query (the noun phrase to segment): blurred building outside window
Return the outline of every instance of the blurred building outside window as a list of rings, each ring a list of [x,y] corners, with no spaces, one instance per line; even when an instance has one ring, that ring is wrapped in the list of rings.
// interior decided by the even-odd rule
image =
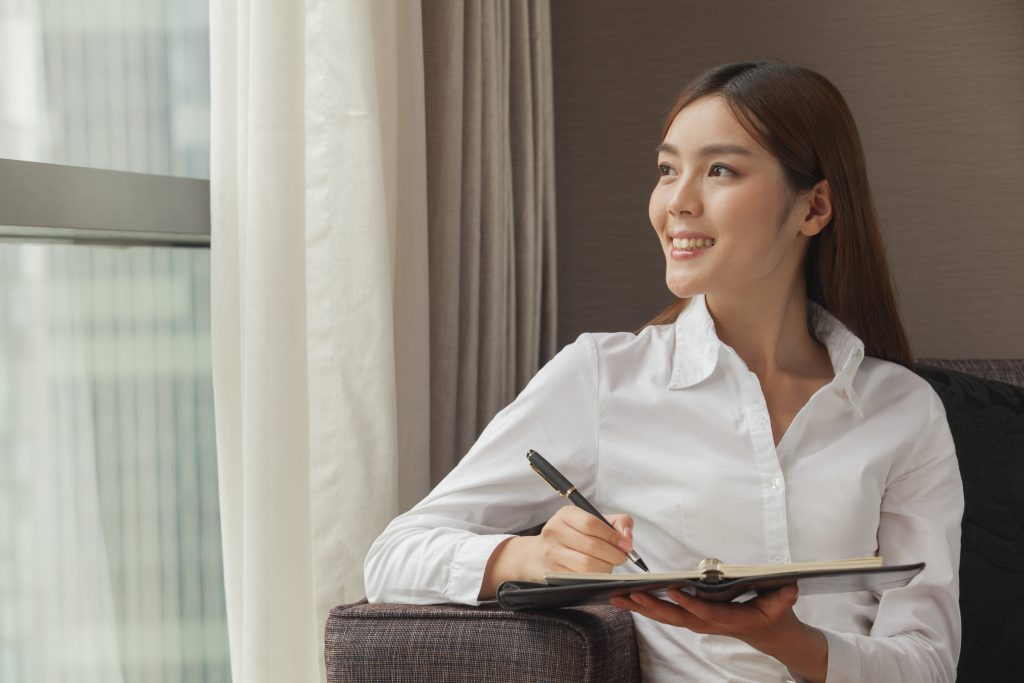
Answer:
[[[74,232],[35,228],[28,238],[0,218],[0,400],[0,576],[0,681],[230,681],[221,548],[210,360],[209,240],[186,240],[194,246],[172,246],[139,233],[113,244],[74,242]],[[209,173],[209,105],[208,0],[150,0],[82,2],[75,0],[0,0],[0,160],[63,165],[88,174],[92,168],[207,180]],[[90,198],[90,212],[109,210],[114,223],[121,206],[103,193]],[[19,196],[4,195],[0,212],[18,208]]]

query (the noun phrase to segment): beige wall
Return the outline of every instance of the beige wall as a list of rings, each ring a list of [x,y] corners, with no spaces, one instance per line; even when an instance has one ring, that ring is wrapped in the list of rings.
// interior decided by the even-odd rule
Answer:
[[[564,345],[583,331],[633,329],[670,301],[663,280],[663,258],[647,219],[647,201],[656,176],[654,151],[663,117],[676,91],[701,70],[720,63],[760,57],[778,58],[818,70],[840,87],[858,123],[908,330],[916,353],[923,357],[1024,358],[1024,34],[1024,4],[1018,0],[894,3],[877,1],[849,3],[736,1],[723,3],[652,1],[552,0],[559,270],[559,342]]]

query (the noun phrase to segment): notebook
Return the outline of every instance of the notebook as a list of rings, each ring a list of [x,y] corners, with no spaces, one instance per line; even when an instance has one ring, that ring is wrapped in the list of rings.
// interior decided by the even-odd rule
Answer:
[[[709,601],[742,601],[757,594],[797,583],[801,595],[867,591],[875,593],[907,585],[924,567],[924,563],[884,566],[881,557],[863,557],[821,562],[803,562],[775,565],[731,565],[712,558],[704,559],[696,569],[665,573],[601,574],[550,572],[545,575],[545,583],[506,581],[499,586],[496,597],[499,604],[506,609],[548,608],[587,604],[607,603],[609,598],[634,592],[646,592],[660,595],[671,587]]]

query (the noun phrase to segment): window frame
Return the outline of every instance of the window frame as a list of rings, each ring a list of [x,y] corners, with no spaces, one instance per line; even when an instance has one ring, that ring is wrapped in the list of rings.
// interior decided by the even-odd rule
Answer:
[[[209,180],[109,170],[0,158],[0,239],[7,241],[55,241],[77,244],[87,244],[210,247],[210,185]]]

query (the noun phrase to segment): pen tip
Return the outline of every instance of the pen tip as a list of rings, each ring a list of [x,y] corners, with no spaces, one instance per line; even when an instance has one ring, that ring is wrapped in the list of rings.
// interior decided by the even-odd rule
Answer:
[[[650,571],[646,564],[642,561],[644,560],[638,558],[635,562],[643,571],[650,573]]]

